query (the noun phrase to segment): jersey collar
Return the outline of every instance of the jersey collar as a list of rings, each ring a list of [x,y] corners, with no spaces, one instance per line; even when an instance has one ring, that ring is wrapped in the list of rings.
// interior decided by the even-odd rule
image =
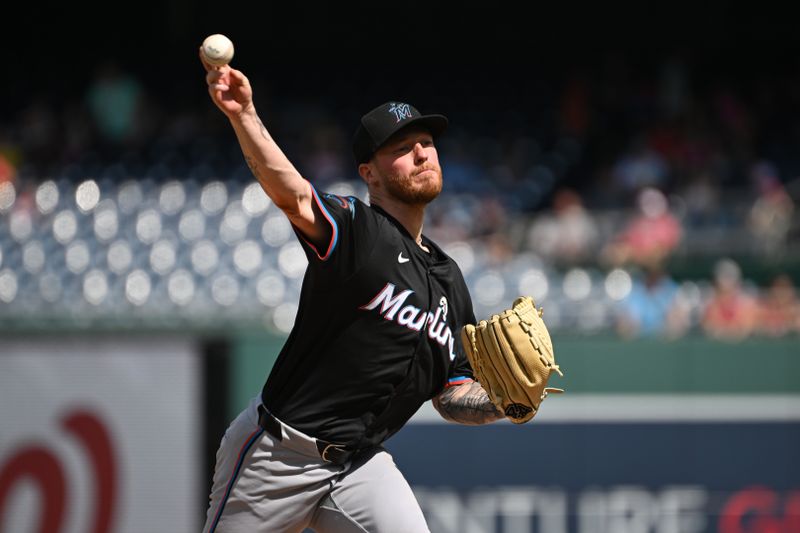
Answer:
[[[428,254],[418,246],[414,238],[402,224],[395,218],[378,205],[371,204],[370,207],[386,218],[390,222],[407,238],[413,243],[413,247],[414,252],[423,257],[430,263],[438,264],[447,262],[447,257],[441,248],[423,234],[421,235],[422,243],[432,252]]]

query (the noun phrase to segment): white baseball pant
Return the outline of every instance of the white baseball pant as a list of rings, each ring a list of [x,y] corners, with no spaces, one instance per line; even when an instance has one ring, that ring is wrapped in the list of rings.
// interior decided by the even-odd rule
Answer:
[[[429,533],[427,524],[410,487],[386,450],[380,447],[341,465],[326,462],[320,456],[315,439],[281,422],[282,439],[278,440],[258,425],[258,408],[261,399],[257,395],[228,427],[218,450],[204,533],[299,533],[308,527],[319,533]]]

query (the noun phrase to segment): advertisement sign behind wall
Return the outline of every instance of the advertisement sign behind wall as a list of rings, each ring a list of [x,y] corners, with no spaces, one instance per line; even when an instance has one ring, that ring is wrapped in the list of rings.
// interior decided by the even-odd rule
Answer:
[[[170,531],[196,531],[201,527],[198,514],[201,435],[198,427],[201,386],[200,361],[194,344],[187,339],[105,339],[71,337],[0,341],[0,531],[58,531],[63,533]]]
[[[386,444],[417,495],[433,533],[800,533],[800,422],[743,423],[582,423],[513,425],[503,422],[485,427],[462,427],[451,424],[409,424]]]

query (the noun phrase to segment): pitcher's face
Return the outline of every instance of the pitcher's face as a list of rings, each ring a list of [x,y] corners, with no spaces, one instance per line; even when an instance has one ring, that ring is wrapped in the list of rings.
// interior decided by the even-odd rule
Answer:
[[[426,205],[438,196],[442,189],[442,173],[432,135],[427,130],[420,128],[411,128],[400,132],[381,147],[375,154],[373,161],[379,185],[387,194],[404,203],[411,205]]]

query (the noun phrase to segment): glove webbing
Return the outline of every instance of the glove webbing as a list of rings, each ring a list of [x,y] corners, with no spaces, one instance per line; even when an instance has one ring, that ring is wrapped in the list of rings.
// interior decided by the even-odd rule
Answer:
[[[519,307],[515,306],[512,310],[517,317],[520,323],[520,327],[529,335],[529,340],[536,351],[540,353],[539,358],[542,363],[553,371],[558,373],[563,378],[563,374],[560,369],[559,365],[551,361],[544,356],[543,347],[539,345],[540,336],[538,330],[536,335],[530,335],[530,329],[535,325],[531,322],[525,320],[520,312]],[[563,393],[564,389],[552,387],[546,387],[539,399],[543,400],[547,397],[548,393]],[[536,312],[540,318],[543,317],[543,308],[540,307]],[[510,315],[508,319],[510,322]],[[552,352],[552,345],[550,349]]]

